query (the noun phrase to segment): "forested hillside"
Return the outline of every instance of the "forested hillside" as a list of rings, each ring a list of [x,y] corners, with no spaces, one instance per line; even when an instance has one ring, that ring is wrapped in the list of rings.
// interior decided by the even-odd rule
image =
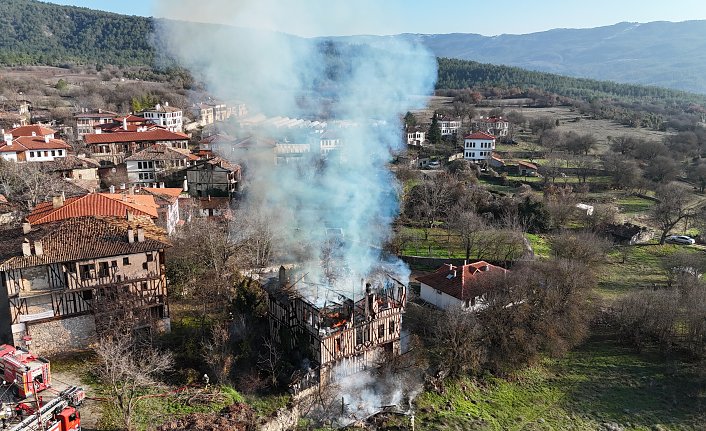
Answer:
[[[152,65],[154,56],[154,51],[150,44],[149,39],[153,29],[153,20],[149,18],[122,15],[81,8],[42,3],[34,0],[1,0],[0,5],[0,65],[52,65],[57,66],[77,63],[127,65]]]

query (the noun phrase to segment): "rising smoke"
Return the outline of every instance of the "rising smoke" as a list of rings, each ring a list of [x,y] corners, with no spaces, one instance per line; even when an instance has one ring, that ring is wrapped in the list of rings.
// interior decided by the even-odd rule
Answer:
[[[244,101],[252,112],[322,121],[344,140],[339,155],[324,162],[319,161],[317,147],[304,156],[304,163],[274,165],[270,153],[253,149],[240,155],[235,162],[245,164],[248,184],[246,202],[249,212],[268,219],[286,232],[280,245],[291,261],[316,262],[305,269],[309,279],[318,281],[333,277],[318,263],[327,260],[340,270],[335,276],[336,291],[352,298],[361,297],[361,278],[367,278],[380,269],[380,249],[391,233],[391,224],[399,209],[395,179],[387,167],[393,152],[403,147],[401,114],[422,107],[431,93],[436,77],[436,61],[422,46],[387,37],[372,46],[329,43],[323,40],[304,39],[271,31],[287,20],[295,20],[306,25],[309,34],[320,34],[338,24],[343,27],[358,2],[336,2],[341,8],[327,15],[308,7],[305,1],[166,1],[159,3],[159,15],[188,21],[230,23],[242,22],[246,18],[250,29],[218,25],[205,26],[181,21],[160,21],[156,38],[165,51],[186,67],[219,98]],[[385,403],[397,403],[401,396],[398,386],[387,384],[394,391],[388,396],[380,396],[369,376],[340,380],[348,408],[359,417]],[[405,283],[409,269],[394,258],[385,264],[385,269]],[[328,289],[319,289],[320,283],[312,283],[309,297],[319,304],[330,300]],[[343,240],[332,247],[331,232],[343,233]],[[308,139],[304,134],[292,134],[289,138],[295,143]],[[382,22],[396,17],[372,17]]]
[[[336,23],[345,24],[351,12],[351,2],[326,16],[306,7],[307,2],[271,1],[234,1],[226,0],[202,2],[189,1],[161,2],[159,15],[205,22],[240,22],[246,16],[251,29],[219,25],[206,26],[176,21],[161,21],[158,25],[158,40],[165,50],[206,84],[210,92],[223,99],[245,101],[251,112],[257,110],[266,114],[318,120],[324,114],[329,129],[335,129],[344,142],[336,161],[317,163],[314,159],[318,152],[316,148],[304,156],[312,159],[304,163],[272,167],[272,160],[255,151],[242,155],[246,160],[234,160],[247,166],[248,187],[247,198],[250,210],[265,216],[288,232],[281,245],[292,260],[319,261],[328,257],[344,272],[338,276],[351,282],[339,283],[344,290],[360,288],[360,278],[368,276],[380,262],[379,249],[390,234],[390,225],[398,211],[394,178],[387,168],[392,152],[403,145],[400,116],[408,110],[419,108],[432,91],[436,76],[436,59],[420,46],[389,38],[372,46],[330,44],[321,40],[305,39],[271,31],[286,20],[301,20],[313,34]],[[331,231],[342,233],[346,241],[330,256]],[[307,269],[311,280],[323,280],[326,274],[315,265]],[[393,265],[393,270],[404,280],[404,265]],[[289,139],[304,141],[307,136],[299,135]]]

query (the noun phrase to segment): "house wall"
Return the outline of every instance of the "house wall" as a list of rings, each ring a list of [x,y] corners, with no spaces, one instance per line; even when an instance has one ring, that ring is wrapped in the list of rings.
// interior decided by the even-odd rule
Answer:
[[[420,298],[425,301],[432,304],[441,309],[445,309],[462,306],[463,302],[455,297],[448,295],[421,282],[420,294]]]
[[[225,196],[236,192],[237,179],[234,172],[218,167],[211,168],[209,164],[203,164],[186,170],[186,176],[187,174],[188,193],[192,196],[198,197],[205,196],[212,190],[216,190],[221,191]]]
[[[17,162],[18,160],[17,153],[11,152],[2,152],[4,153],[0,153],[0,158],[1,156],[4,160]]]
[[[64,158],[68,152],[64,149],[57,149],[51,150],[39,150],[25,151],[25,161],[37,162],[52,161],[57,158]]]
[[[95,319],[93,315],[86,315],[37,323],[25,323],[25,331],[20,331],[13,333],[13,345],[26,347],[34,353],[41,355],[46,355],[64,352],[68,350],[75,350],[89,348],[96,334],[96,330]],[[22,338],[28,334],[31,338],[31,344],[28,346]]]
[[[466,139],[464,142],[464,159],[473,162],[487,161],[491,159],[495,146],[495,140],[488,140]]]

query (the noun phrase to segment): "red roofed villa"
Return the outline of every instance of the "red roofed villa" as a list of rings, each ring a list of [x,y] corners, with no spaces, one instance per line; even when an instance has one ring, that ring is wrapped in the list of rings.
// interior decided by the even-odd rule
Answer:
[[[458,266],[450,264],[445,264],[432,273],[417,278],[421,285],[420,294],[421,299],[442,309],[447,309],[453,307],[459,307],[474,311],[483,307],[485,294],[488,290],[486,283],[479,283],[480,279],[489,274],[505,273],[507,270],[501,267],[490,264],[484,261],[480,261]]]
[[[496,146],[496,138],[492,135],[482,132],[475,132],[464,136],[464,159],[476,163],[486,164],[490,161]]]
[[[2,131],[3,140],[0,144],[0,157],[6,160],[18,162],[32,161],[33,162],[43,162],[52,161],[56,158],[62,158],[66,156],[71,147],[62,140],[54,138],[54,130],[37,125],[19,127],[6,132]]]

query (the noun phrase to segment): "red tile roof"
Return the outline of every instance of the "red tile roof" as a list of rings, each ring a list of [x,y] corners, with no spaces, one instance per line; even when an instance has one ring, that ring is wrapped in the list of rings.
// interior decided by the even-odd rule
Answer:
[[[494,117],[482,118],[477,122],[486,123],[492,123],[503,122],[507,122],[507,120],[503,120],[502,117],[496,117],[492,116]]]
[[[25,136],[32,136],[32,132],[37,136],[43,136],[57,133],[55,131],[49,128],[38,125],[28,125],[26,126],[21,126],[11,130],[7,133],[11,133],[14,138]]]
[[[538,168],[535,164],[529,162],[521,161],[517,161],[518,165],[527,167],[528,168],[535,170],[539,169]]]
[[[137,217],[129,221],[124,217],[119,218],[103,217],[78,217],[35,226],[26,235],[21,228],[17,228],[0,231],[0,241],[3,245],[0,249],[0,271],[64,262],[75,261],[163,250],[171,245],[166,239],[164,230],[156,226],[149,218]],[[26,239],[34,246],[35,241],[42,241],[43,255],[23,256],[22,245]],[[137,238],[137,226],[144,229],[145,241],[129,243],[127,234],[128,226],[132,228]]]
[[[126,158],[125,161],[162,160],[185,160],[183,159],[193,160],[187,150],[172,148],[163,144],[154,144]],[[198,156],[194,158],[198,161]]]
[[[491,140],[496,140],[495,136],[482,132],[475,132],[464,136],[464,139],[468,139]]]
[[[121,132],[111,133],[89,134],[84,135],[84,142],[89,145],[94,144],[119,143],[153,141],[180,141],[190,139],[187,135],[162,129],[155,129],[142,132]]]
[[[179,198],[183,191],[181,188],[158,188],[146,187],[141,189],[141,190],[154,196],[157,203],[160,203],[160,200],[168,202],[169,204],[173,204],[177,202]]]
[[[12,140],[12,145],[8,145],[4,142],[0,142],[0,152],[20,152],[36,150],[53,150],[60,149],[69,150],[72,148],[62,140],[58,139],[49,139],[49,142],[45,142],[44,137],[40,136],[30,137],[32,136],[22,136]]]
[[[503,273],[508,270],[488,263],[484,261],[479,261],[474,263],[463,265],[459,267],[447,264],[439,268],[433,273],[424,276],[416,277],[418,281],[444,293],[464,301],[482,295],[488,290],[478,282],[479,278],[486,274]]]
[[[88,216],[102,216],[125,217],[128,212],[137,216],[142,215],[157,218],[157,206],[152,197],[148,195],[137,197],[137,195],[126,195],[102,193],[91,193],[82,196],[67,198],[62,206],[54,209],[52,201],[44,202],[37,205],[31,213],[26,218],[32,224],[40,224],[77,217]]]

